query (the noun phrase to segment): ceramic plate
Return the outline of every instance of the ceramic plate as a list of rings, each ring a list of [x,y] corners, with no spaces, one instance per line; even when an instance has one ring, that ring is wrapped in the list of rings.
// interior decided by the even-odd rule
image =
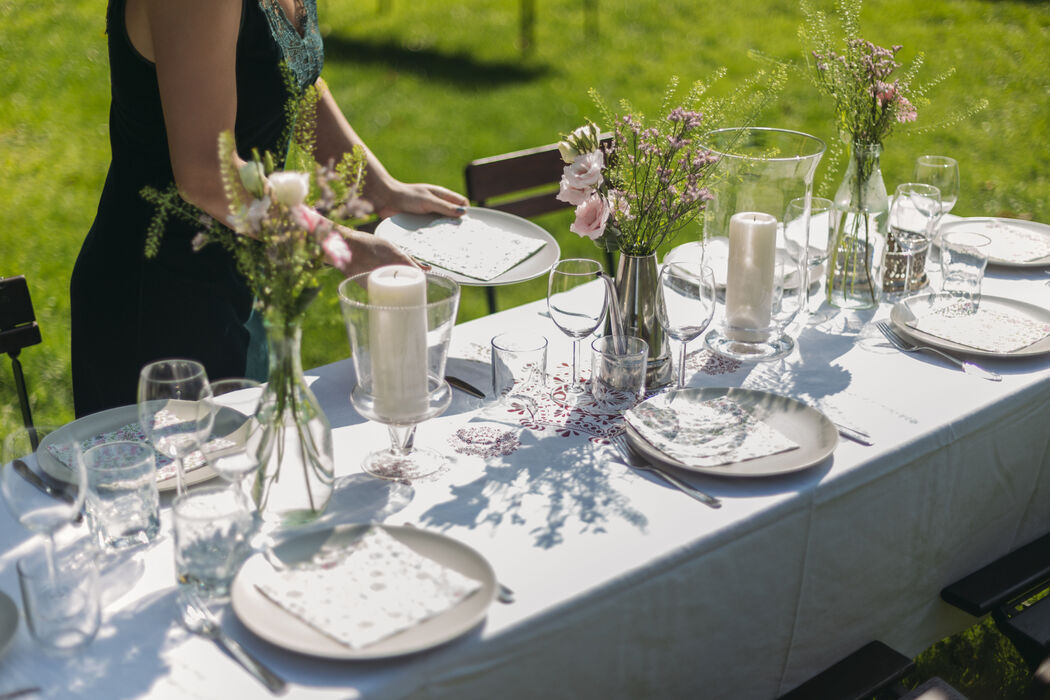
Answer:
[[[560,248],[549,232],[529,220],[505,212],[472,206],[469,210],[469,216],[491,226],[516,234],[543,241],[545,245],[533,255],[491,280],[481,280],[435,266],[435,268],[464,286],[495,286],[513,284],[533,279],[547,274],[560,257]],[[382,238],[392,238],[405,231],[415,231],[442,217],[431,215],[398,214],[380,222],[374,233]]]
[[[934,305],[943,303],[944,295],[929,294],[910,298],[897,303],[891,310],[890,319],[897,331],[920,344],[928,345],[948,351],[976,356],[999,358],[1009,358],[1030,357],[1050,353],[1050,336],[1045,337],[1031,345],[1016,351],[1007,353],[984,350],[957,343],[919,330],[906,325],[911,321],[930,312]],[[982,294],[980,302],[982,308],[988,308],[1016,314],[1021,314],[1041,323],[1050,323],[1050,310],[1031,304],[1006,298],[990,296]]]
[[[632,447],[648,460],[663,465],[694,472],[725,477],[761,477],[785,474],[809,468],[821,462],[833,453],[838,441],[838,433],[833,423],[819,411],[794,399],[760,391],[735,388],[687,388],[678,392],[675,401],[703,402],[726,396],[750,412],[753,417],[764,422],[798,444],[799,448],[780,453],[715,467],[696,467],[687,465],[665,454],[643,438],[630,424],[626,423],[626,435]]]
[[[76,434],[83,440],[107,432],[113,431],[131,423],[137,423],[139,419],[136,405],[129,405],[106,410],[86,416],[68,424],[48,435],[41,441],[37,454],[41,466],[50,476],[69,482],[71,475],[69,469],[52,455],[48,446],[67,441],[72,434]],[[218,476],[207,464],[185,473],[185,482],[187,486],[197,484]],[[158,481],[158,489],[162,492],[175,491],[177,486],[176,478],[172,476]]]
[[[267,598],[255,587],[254,580],[272,569],[263,554],[257,554],[246,562],[234,580],[231,592],[233,610],[242,623],[255,634],[269,642],[288,650],[312,656],[346,660],[363,660],[389,658],[415,653],[443,644],[468,632],[482,622],[497,591],[497,582],[491,566],[476,550],[446,536],[415,528],[383,525],[386,532],[417,553],[482,583],[481,588],[452,608],[417,625],[363,648],[353,649],[320,632]],[[277,557],[288,564],[308,561],[326,542],[351,541],[360,537],[372,524],[340,526],[292,538],[273,548]]]
[[[19,622],[19,609],[12,599],[0,590],[0,658],[7,650],[13,641],[17,631]]]
[[[993,240],[993,249],[989,256],[989,264],[1003,267],[1024,268],[1038,268],[1050,266],[1050,254],[1031,260],[1012,260],[1005,257],[996,256],[994,247],[997,237],[1001,238],[1004,232],[1004,227],[1015,227],[1024,231],[1044,238],[1050,243],[1050,226],[1037,222],[1005,218],[987,217],[973,217],[956,219],[942,224],[938,231],[939,236],[951,231],[967,231],[984,234]]]
[[[671,262],[686,262],[697,263],[703,256],[704,263],[711,268],[714,274],[716,286],[720,289],[724,289],[727,283],[728,255],[728,238],[721,236],[709,238],[704,251],[700,242],[691,242],[680,245],[669,251],[663,260],[665,264]],[[810,272],[811,279],[810,283],[811,288],[818,283],[824,273],[824,263],[811,267]],[[794,273],[788,273],[786,289],[797,289],[799,285],[798,275]]]

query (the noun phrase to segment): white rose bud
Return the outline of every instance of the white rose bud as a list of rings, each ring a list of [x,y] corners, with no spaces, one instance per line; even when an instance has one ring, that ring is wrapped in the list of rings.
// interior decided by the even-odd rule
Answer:
[[[572,164],[577,154],[577,151],[575,147],[567,141],[561,141],[558,143],[558,147],[562,160],[567,164]]]
[[[309,174],[300,172],[289,171],[272,173],[269,179],[271,194],[274,200],[285,207],[293,207],[303,203],[309,191]]]
[[[240,167],[239,172],[240,179],[242,184],[247,191],[256,198],[260,198],[265,194],[266,179],[263,167],[261,163],[254,161],[249,161]]]

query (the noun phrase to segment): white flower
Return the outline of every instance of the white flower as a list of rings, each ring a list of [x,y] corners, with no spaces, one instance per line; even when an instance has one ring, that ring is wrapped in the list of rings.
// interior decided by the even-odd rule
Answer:
[[[263,165],[256,161],[247,161],[238,171],[242,185],[252,195],[257,198],[262,197],[265,192],[267,181],[264,170]]]
[[[578,154],[576,148],[567,141],[561,141],[558,143],[558,147],[562,160],[567,164],[571,164]]]
[[[273,172],[269,178],[271,194],[276,202],[287,207],[293,207],[303,203],[309,191],[309,174],[295,171]]]
[[[256,233],[260,231],[263,222],[269,210],[271,200],[267,195],[260,199],[256,199],[251,202],[244,215],[245,222],[250,231]]]
[[[563,171],[563,177],[568,187],[579,189],[591,188],[596,189],[603,183],[602,169],[604,165],[604,157],[600,150],[578,155]]]

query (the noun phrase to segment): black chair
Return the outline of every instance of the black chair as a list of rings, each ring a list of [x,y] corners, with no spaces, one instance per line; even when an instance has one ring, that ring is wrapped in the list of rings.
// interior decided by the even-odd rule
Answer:
[[[794,689],[781,696],[778,700],[866,700],[894,688],[894,697],[899,697],[905,692],[899,686],[900,680],[914,668],[914,661],[879,641],[872,641]]]
[[[27,283],[22,275],[0,279],[0,353],[6,353],[11,359],[15,385],[24,425],[28,428],[33,429],[33,423],[23,371],[18,357],[23,348],[41,343],[41,334],[36,321]]]
[[[558,185],[565,165],[556,144],[477,159],[467,164],[464,172],[467,198],[475,205],[495,209],[528,218],[572,207],[557,199]],[[489,286],[486,290],[490,314],[496,311],[495,288]],[[615,262],[612,252],[607,252],[607,265],[610,272],[614,270]],[[610,139],[606,135],[603,144]]]
[[[1040,683],[1041,674],[1036,672],[1050,656],[1050,595],[1038,596],[1050,592],[1050,533],[1009,553],[943,589],[940,596],[944,601],[978,618],[990,613],[998,629],[1010,640],[1035,676],[1035,683]]]

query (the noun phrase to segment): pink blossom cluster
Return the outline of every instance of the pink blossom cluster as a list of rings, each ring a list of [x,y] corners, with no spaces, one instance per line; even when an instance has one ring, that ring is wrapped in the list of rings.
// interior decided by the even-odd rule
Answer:
[[[602,149],[597,127],[590,123],[566,136],[558,146],[565,164],[557,198],[577,208],[570,231],[596,241],[610,230],[614,233],[605,244],[631,254],[647,254],[653,252],[660,242],[694,218],[712,196],[704,184],[717,157],[694,142],[693,134],[704,123],[700,112],[675,107],[659,125],[647,126],[630,113],[615,118],[611,146]]]

